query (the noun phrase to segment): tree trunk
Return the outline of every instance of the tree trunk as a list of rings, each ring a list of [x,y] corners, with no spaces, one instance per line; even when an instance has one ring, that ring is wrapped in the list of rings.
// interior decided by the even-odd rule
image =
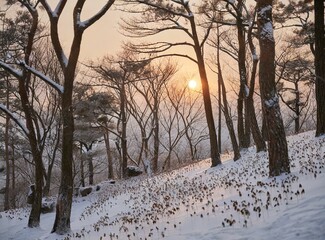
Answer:
[[[104,137],[105,144],[106,148],[107,159],[108,167],[108,179],[114,179],[113,163],[112,158],[110,147],[109,138],[109,134],[108,130],[105,130]],[[107,124],[106,127],[108,127]]]
[[[122,84],[120,96],[121,106],[121,112],[122,132],[121,140],[122,160],[122,164],[121,169],[122,173],[122,177],[125,178],[127,177],[127,134],[126,135],[127,128],[126,109],[126,100],[125,83],[123,82]]]
[[[259,129],[258,123],[256,117],[253,98],[252,96],[247,98],[248,111],[248,115],[250,118],[250,123],[251,130],[256,147],[256,152],[266,151],[266,145],[261,133]],[[252,87],[251,85],[250,87]]]
[[[27,94],[25,87],[25,81],[19,80],[19,92],[23,105],[23,109],[25,114],[26,124],[28,131],[29,131],[28,136],[29,141],[34,164],[35,164],[35,195],[30,214],[28,223],[28,227],[39,227],[40,222],[41,204],[42,199],[43,179],[43,169],[42,154],[38,146],[37,140],[34,127],[32,113],[29,102]]]
[[[290,168],[286,138],[279,104],[278,96],[276,95],[275,76],[275,43],[273,35],[272,12],[272,0],[259,0],[257,3],[257,16],[260,50],[260,57],[259,74],[260,88],[263,112],[265,118],[267,131],[269,142],[268,141],[269,169],[269,173],[270,177],[279,175],[285,172],[290,172]]]
[[[12,179],[11,188],[12,192],[15,192],[16,188],[16,177],[15,160],[15,156],[13,152],[11,160],[11,181]],[[11,208],[16,208],[16,196],[13,194],[11,197],[10,201],[11,203]],[[12,144],[12,148],[14,148],[14,144]]]
[[[35,164],[35,191],[34,200],[32,204],[32,207],[28,222],[28,226],[31,227],[39,227],[40,221],[41,206],[42,198],[43,179],[42,168],[42,164],[40,164],[42,161],[42,157],[40,153],[38,151],[37,156],[33,156]]]
[[[218,76],[218,82],[220,82],[220,86],[219,91],[222,92],[223,110],[226,122],[232,145],[234,154],[234,161],[238,160],[241,157],[239,148],[234,129],[233,124],[233,122],[230,115],[228,107],[228,103],[226,93],[225,83],[224,82],[221,68],[220,59],[220,42],[219,27],[218,25],[217,32],[217,56]],[[221,98],[220,97],[219,102],[221,102]]]
[[[314,0],[315,21],[315,62],[316,84],[316,92],[317,114],[316,136],[319,136],[325,134],[325,49],[324,16],[324,0]]]
[[[10,121],[10,117],[8,116],[6,116],[5,131],[5,137],[4,135],[5,141],[5,153],[6,173],[6,182],[5,189],[4,210],[9,210],[10,208],[10,198],[9,200],[10,192],[10,170],[9,151],[9,133]],[[9,108],[9,79],[7,79],[6,84],[7,89],[6,90],[6,106],[8,110]]]
[[[65,71],[64,78],[64,91],[62,95],[62,122],[63,126],[62,137],[62,147],[61,170],[61,179],[56,207],[56,215],[52,231],[58,234],[66,234],[70,229],[70,222],[73,191],[73,139],[74,127],[73,108],[72,97],[76,66],[78,60],[83,31],[75,29],[75,34],[72,45],[68,64]]]
[[[57,152],[59,148],[60,140],[60,132],[61,130],[59,126],[56,130],[56,142],[51,156],[48,156],[50,160],[49,160],[50,162],[48,166],[47,175],[46,184],[43,191],[43,196],[49,196],[51,184],[52,174],[52,172],[55,160]]]
[[[225,118],[227,127],[228,129],[232,145],[234,154],[234,161],[238,160],[241,156],[235,133],[232,120],[228,110],[228,104],[226,95],[226,91],[225,86],[223,81],[222,81],[223,95],[224,113]],[[221,77],[222,79],[222,76]]]
[[[222,73],[219,61],[219,58],[218,60],[218,77],[221,82],[222,91],[223,101],[223,110],[226,122],[226,123],[229,133],[233,149],[234,155],[234,161],[238,160],[241,156],[238,144],[235,133],[232,120],[228,109],[228,103],[226,94],[226,90],[225,85],[223,79]]]
[[[296,80],[294,84],[295,86],[295,109],[294,107],[295,113],[295,120],[294,118],[295,126],[295,133],[298,134],[300,130],[300,95],[298,83],[298,79],[297,82]]]
[[[43,179],[43,169],[42,154],[40,148],[39,148],[34,126],[33,119],[33,111],[31,108],[29,101],[26,87],[25,83],[28,82],[29,75],[25,72],[23,78],[19,79],[19,94],[21,99],[22,107],[25,114],[26,126],[29,132],[27,136],[29,141],[30,146],[34,164],[35,164],[35,195],[28,221],[28,227],[39,227],[40,222],[41,206],[42,199]]]
[[[158,170],[158,166],[159,150],[159,122],[158,107],[159,103],[157,98],[154,98],[154,107],[153,111],[154,131],[154,147],[153,152],[154,150],[153,159],[152,163],[153,162],[152,169],[155,174]]]
[[[93,161],[92,157],[87,154],[88,167],[89,173],[89,185],[93,185],[94,183],[94,172]],[[87,152],[88,154],[88,151]]]
[[[82,155],[82,152],[80,155],[80,183],[82,187],[85,187],[85,180],[84,165],[84,159]]]
[[[256,147],[256,151],[258,152],[262,151],[266,151],[266,145],[261,132],[258,125],[255,112],[254,101],[253,99],[255,87],[255,82],[257,69],[257,65],[259,60],[257,55],[255,46],[253,42],[252,36],[252,32],[254,24],[251,24],[251,26],[248,31],[248,41],[252,56],[253,61],[253,65],[251,75],[249,92],[247,98],[248,115],[250,118],[250,124],[251,130]],[[255,22],[255,19],[256,13],[254,13],[253,22]]]
[[[238,44],[238,65],[240,80],[240,89],[238,99],[238,106],[237,110],[238,118],[238,128],[239,148],[248,148],[250,145],[250,120],[249,116],[248,105],[246,95],[247,78],[246,67],[246,51],[245,32],[242,15],[243,5],[244,4],[242,0],[238,0],[238,10],[237,14],[238,14],[236,21],[237,28]]]
[[[206,119],[208,127],[210,142],[210,154],[212,163],[211,167],[217,166],[217,165],[221,164],[220,153],[218,147],[218,143],[214,120],[212,108],[210,93],[208,81],[203,56],[199,42],[195,23],[194,16],[189,18],[191,26],[194,44],[194,49],[196,54],[197,62],[198,67],[201,81],[202,89]]]
[[[218,145],[219,153],[221,153],[221,138],[222,130],[221,128],[222,118],[221,114],[222,110],[222,99],[221,95],[222,93],[221,84],[221,80],[218,76]],[[219,36],[219,26],[218,28],[218,38]],[[219,55],[218,56],[218,65],[219,63]],[[218,55],[219,53],[219,51],[218,49]],[[219,43],[219,40],[218,41]]]

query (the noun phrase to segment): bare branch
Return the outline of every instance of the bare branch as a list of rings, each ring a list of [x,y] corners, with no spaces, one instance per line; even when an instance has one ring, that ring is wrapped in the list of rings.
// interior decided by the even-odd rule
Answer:
[[[27,137],[29,134],[29,132],[25,125],[23,124],[19,118],[4,105],[2,104],[0,104],[0,110],[1,110],[15,122],[22,130]]]

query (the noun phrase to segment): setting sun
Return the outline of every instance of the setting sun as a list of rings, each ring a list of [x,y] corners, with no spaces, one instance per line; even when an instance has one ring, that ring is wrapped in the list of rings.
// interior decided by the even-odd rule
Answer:
[[[196,80],[193,79],[188,82],[188,87],[191,89],[195,89],[197,87],[197,83]]]

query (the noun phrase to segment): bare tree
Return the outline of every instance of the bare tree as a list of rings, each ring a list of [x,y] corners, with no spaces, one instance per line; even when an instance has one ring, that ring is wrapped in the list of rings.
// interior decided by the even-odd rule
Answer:
[[[175,148],[186,133],[186,126],[182,124],[180,112],[181,105],[186,89],[180,89],[180,90],[175,87],[170,87],[172,88],[166,87],[166,98],[164,98],[164,103],[163,110],[165,114],[161,114],[161,124],[163,129],[166,133],[166,142],[164,142],[162,138],[160,141],[162,146],[167,151],[167,155],[164,161],[163,165],[163,169],[171,169],[171,158]]]
[[[296,49],[293,49],[289,46],[285,46],[286,49],[283,51],[281,59],[280,58],[277,62],[278,67],[279,65],[277,85],[279,95],[282,101],[294,115],[290,118],[294,123],[294,128],[295,133],[299,133],[307,117],[308,112],[310,104],[310,100],[309,99],[312,94],[311,93],[313,89],[312,84],[313,75],[311,70],[312,66],[312,62],[306,58],[299,55],[299,53],[295,53]],[[305,109],[308,111],[304,114]]]
[[[130,115],[127,110],[128,98],[127,92],[128,86],[132,81],[136,81],[138,76],[136,73],[142,69],[148,62],[137,62],[129,58],[130,56],[126,52],[122,53],[116,58],[108,56],[103,58],[100,64],[95,65],[90,67],[99,74],[100,82],[98,85],[105,87],[107,87],[115,92],[116,96],[115,98],[119,100],[118,105],[119,103],[118,110],[116,113],[117,117],[117,133],[114,133],[117,137],[121,144],[117,144],[121,159],[121,163],[120,165],[122,177],[127,177],[128,152],[127,149],[127,126],[128,120]]]
[[[220,81],[220,85],[221,89],[218,90],[222,92],[222,97],[223,107],[222,109],[225,117],[226,123],[229,133],[234,153],[234,159],[235,161],[239,159],[241,157],[239,148],[238,144],[233,125],[233,121],[232,120],[229,112],[229,108],[227,98],[227,94],[225,85],[222,72],[220,58],[220,40],[219,27],[218,25],[217,32],[217,57],[218,77],[218,81]],[[218,101],[221,101],[220,97]]]
[[[156,64],[152,63],[147,65],[143,72],[143,76],[144,80],[138,81],[133,81],[132,84],[139,94],[141,95],[145,102],[145,108],[148,107],[149,115],[147,119],[146,123],[140,122],[143,121],[143,116],[136,116],[135,111],[138,111],[135,109],[133,109],[133,116],[137,119],[139,126],[141,130],[144,149],[146,149],[145,153],[149,151],[148,146],[148,142],[151,136],[153,137],[152,162],[152,171],[157,173],[158,169],[159,150],[160,144],[160,123],[159,119],[161,115],[160,112],[160,104],[162,101],[162,96],[165,91],[165,85],[169,82],[176,72],[178,67],[170,61],[163,61]],[[134,108],[135,104],[131,104],[129,108]]]
[[[84,6],[85,0],[78,0],[73,10],[73,24],[74,34],[70,50],[69,57],[66,57],[59,38],[58,25],[59,20],[67,2],[67,0],[60,1],[53,11],[46,0],[41,0],[39,1],[47,12],[50,22],[50,29],[52,43],[64,74],[62,97],[62,121],[63,125],[62,140],[61,178],[61,182],[57,204],[55,221],[52,231],[59,234],[63,234],[69,231],[73,189],[72,167],[73,151],[73,138],[74,126],[72,102],[72,96],[76,69],[81,47],[82,38],[84,31],[92,25],[98,20],[107,12],[114,2],[114,0],[108,0],[100,10],[86,21],[81,21],[81,13]]]
[[[133,37],[141,37],[150,36],[169,31],[177,31],[184,34],[184,37],[189,38],[191,42],[183,41],[175,42],[171,39],[166,42],[161,41],[156,43],[136,45],[128,45],[134,51],[156,55],[153,57],[174,56],[184,57],[192,61],[197,64],[201,80],[204,104],[210,140],[210,153],[213,167],[221,163],[215,126],[211,102],[210,92],[204,58],[204,46],[214,23],[210,23],[205,32],[201,40],[199,38],[198,28],[195,15],[190,6],[189,1],[181,0],[162,1],[152,0],[151,1],[141,0],[125,1],[133,5],[132,12],[136,11],[138,5],[143,8],[137,10],[141,13],[141,17],[124,21],[123,29],[126,31],[125,35]],[[183,46],[192,48],[195,54],[195,58],[185,54],[174,53],[168,54],[165,52],[179,46]]]
[[[114,106],[114,100],[112,96],[107,92],[96,92],[91,86],[87,85],[79,85],[81,84],[75,86],[74,101],[74,114],[76,130],[75,131],[75,136],[74,138],[78,146],[81,153],[81,172],[83,172],[83,155],[86,159],[88,164],[88,176],[90,185],[94,184],[94,166],[92,156],[94,155],[93,150],[93,145],[98,142],[103,135],[102,128],[98,128],[96,125],[100,116],[106,116],[111,113]],[[81,176],[81,180],[84,186],[84,178]]]
[[[208,140],[208,135],[206,132],[206,128],[202,127],[201,125],[204,118],[203,104],[199,102],[200,94],[190,89],[189,90],[187,85],[183,86],[178,83],[178,86],[174,85],[170,85],[166,86],[167,90],[166,94],[168,98],[165,100],[167,105],[171,105],[174,109],[172,112],[172,108],[167,112],[180,115],[176,117],[180,123],[175,123],[179,131],[174,132],[174,139],[173,144],[168,144],[171,146],[174,153],[178,159],[180,164],[187,159],[180,159],[178,152],[180,152],[177,147],[178,142],[184,143],[183,139],[185,136],[190,152],[190,156],[192,161],[199,159],[199,146],[203,141]],[[170,116],[168,119],[172,119]],[[176,129],[174,126],[174,131]],[[168,141],[171,143],[173,141]]]
[[[115,177],[113,165],[113,158],[111,150],[110,141],[110,131],[112,131],[113,127],[111,121],[111,120],[106,114],[102,114],[98,116],[97,121],[100,127],[102,128],[103,132],[105,145],[106,149],[107,161],[108,169],[108,173],[107,178],[110,179],[114,179]]]
[[[253,100],[255,75],[251,75],[250,82],[248,83],[248,69],[246,61],[247,52],[246,47],[247,44],[246,35],[249,42],[247,31],[250,32],[254,24],[253,14],[248,10],[246,1],[213,0],[206,0],[201,7],[201,14],[206,15],[208,19],[222,26],[236,26],[236,32],[237,42],[234,42],[234,37],[228,34],[223,36],[222,39],[226,46],[219,45],[219,49],[228,55],[237,62],[239,75],[239,89],[237,105],[237,127],[239,143],[240,148],[247,148],[250,144],[250,135],[252,134],[258,151],[265,149],[265,144],[262,140],[262,136],[258,126],[255,111],[254,101]],[[213,43],[214,47],[216,47],[216,43]],[[218,17],[215,18],[216,12]],[[226,16],[230,16],[230,18],[226,18]],[[249,22],[253,19],[251,23]]]
[[[35,120],[37,121],[37,116],[35,116],[35,112],[32,108],[29,96],[29,85],[31,78],[31,74],[27,69],[19,70],[15,69],[15,67],[4,62],[5,61],[0,61],[0,66],[18,80],[18,91],[26,123],[26,127],[21,123],[13,113],[8,110],[5,106],[0,104],[0,109],[13,119],[22,129],[29,141],[35,167],[35,195],[28,223],[28,227],[38,227],[40,222],[43,181],[43,170],[42,151],[39,145],[40,140],[36,128],[37,124]],[[22,23],[25,27],[22,35],[25,37],[22,49],[17,51],[18,55],[15,56],[22,66],[30,64],[32,51],[33,51],[34,39],[37,35],[38,25],[38,21],[37,3],[35,4],[31,2],[21,1],[17,1],[28,11],[21,13],[20,17],[22,17]],[[14,3],[8,2],[9,5]]]
[[[248,112],[248,116],[250,119],[250,125],[255,144],[256,144],[256,151],[258,152],[262,151],[266,151],[266,146],[262,133],[259,128],[256,116],[253,97],[254,95],[255,89],[255,85],[257,69],[259,58],[257,54],[255,45],[253,39],[253,35],[252,31],[255,24],[256,11],[255,10],[250,19],[250,25],[248,29],[248,32],[247,37],[250,50],[253,64],[251,72],[249,88],[247,95],[246,93],[246,97]]]
[[[272,0],[259,0],[256,5],[260,52],[259,75],[260,89],[262,104],[263,114],[265,118],[268,136],[269,169],[269,176],[277,176],[284,172],[290,172],[290,167],[287,144],[284,129],[275,83],[275,42],[273,34],[272,13]]]

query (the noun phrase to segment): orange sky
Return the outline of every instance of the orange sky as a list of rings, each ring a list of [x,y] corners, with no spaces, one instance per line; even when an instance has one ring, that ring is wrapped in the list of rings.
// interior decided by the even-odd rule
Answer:
[[[80,61],[94,60],[94,61],[108,54],[114,54],[119,51],[123,41],[136,41],[137,39],[126,38],[119,33],[119,26],[120,16],[127,17],[127,13],[119,11],[114,6],[97,22],[85,31],[82,44],[80,59]],[[59,27],[62,43],[68,53],[71,44],[71,40],[73,32],[72,25],[72,11],[75,1],[76,0],[69,0],[61,18]],[[173,59],[179,64],[180,70],[180,74],[186,78],[198,78],[198,71],[196,65],[188,60],[177,58]],[[105,0],[98,0],[95,5],[93,1],[86,1],[82,16],[82,20],[85,20],[99,10],[104,4]],[[194,53],[192,49],[185,49],[192,57]],[[46,15],[42,18],[47,21]],[[175,37],[173,33],[168,33]]]

